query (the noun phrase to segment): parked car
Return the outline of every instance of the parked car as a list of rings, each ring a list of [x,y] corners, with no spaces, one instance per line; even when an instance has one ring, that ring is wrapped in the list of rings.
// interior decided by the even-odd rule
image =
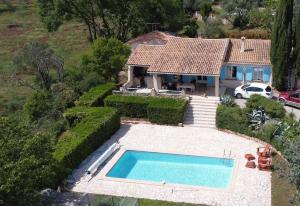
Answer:
[[[251,95],[256,94],[263,96],[267,98],[272,98],[273,94],[272,92],[272,88],[269,85],[261,83],[248,83],[250,84],[242,85],[240,86],[235,89],[234,94],[236,98],[250,98]]]
[[[280,93],[279,97],[279,101],[285,105],[295,106],[296,107],[300,108],[300,88],[299,90],[287,92],[284,92]]]

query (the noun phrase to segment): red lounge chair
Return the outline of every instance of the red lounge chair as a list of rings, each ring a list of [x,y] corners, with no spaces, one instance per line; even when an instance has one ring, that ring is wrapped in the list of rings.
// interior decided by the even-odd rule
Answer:
[[[256,165],[254,161],[248,161],[245,166],[248,168],[256,168]]]
[[[259,156],[258,159],[258,163],[266,164],[266,163],[270,161],[270,158],[262,157],[264,156]]]
[[[255,160],[255,157],[251,154],[245,154],[245,157],[248,161]]]
[[[257,155],[262,157],[269,158],[271,157],[271,145],[267,144],[265,147],[261,147],[257,148]],[[263,148],[265,149],[261,152],[260,149]]]
[[[270,171],[271,169],[271,163],[269,160],[267,163],[263,164],[264,163],[259,163],[258,165],[258,169],[262,171]]]

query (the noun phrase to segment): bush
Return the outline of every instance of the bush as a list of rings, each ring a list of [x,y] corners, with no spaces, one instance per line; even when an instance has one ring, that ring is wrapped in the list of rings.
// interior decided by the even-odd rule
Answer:
[[[224,105],[219,105],[217,109],[216,122],[216,124],[218,128],[227,129],[236,132],[248,135],[252,134],[251,130],[248,125],[248,120],[245,111],[241,109],[238,107],[228,107]]]
[[[80,97],[78,101],[76,101],[76,105],[79,106],[103,106],[104,102],[103,103],[104,98],[112,93],[112,91],[116,86],[116,84],[111,82],[104,84],[93,88],[91,89]]]
[[[265,125],[258,131],[254,133],[254,136],[259,139],[268,143],[272,143],[273,145],[274,137],[274,133],[277,128],[277,125],[275,124],[267,124]]]
[[[237,38],[239,39],[244,36],[245,37],[248,39],[270,39],[271,37],[271,32],[269,30],[265,29],[249,29],[241,31],[236,29],[237,30],[230,30],[225,32],[225,37],[228,38]]]
[[[279,118],[281,119],[285,117],[285,112],[286,112],[284,108],[280,103],[270,99],[268,99],[262,96],[258,95],[252,95],[247,101],[246,106],[248,111],[255,109],[260,106],[264,108],[267,114],[270,115],[271,118]]]
[[[120,115],[125,117],[140,118],[147,118],[147,107],[151,98],[152,100],[154,97],[131,96],[112,95],[107,97],[104,101],[104,105],[109,107],[113,107],[117,109]]]
[[[185,101],[177,99],[171,99],[161,98],[159,99],[155,99],[151,101],[150,102],[147,109],[148,115],[150,122],[160,124],[176,125],[183,122],[185,112],[187,104]]]
[[[177,124],[183,121],[184,111],[185,113],[186,104],[184,100],[169,98],[150,97],[134,96],[128,96],[112,95],[107,97],[104,101],[105,106],[113,107],[118,109],[120,115],[122,116],[136,118],[148,118],[152,123],[165,124],[173,124],[171,125]]]
[[[81,162],[91,153],[107,140],[119,129],[120,125],[120,118],[115,109],[106,107],[102,108],[92,107],[74,107],[66,112],[66,117],[69,121],[70,116],[76,117],[77,115],[81,117],[80,121],[73,128],[66,132],[64,134],[59,140],[57,144],[53,155],[55,159],[59,161],[63,165],[67,168],[74,168]]]

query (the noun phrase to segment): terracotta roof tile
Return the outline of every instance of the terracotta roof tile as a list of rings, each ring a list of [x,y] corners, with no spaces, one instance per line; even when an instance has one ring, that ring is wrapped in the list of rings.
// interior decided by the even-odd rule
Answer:
[[[149,66],[148,72],[156,73],[172,73],[193,74],[220,75],[220,69],[223,63],[229,41],[228,39],[210,39],[192,38],[188,38],[172,37],[162,49],[159,56],[155,62]]]
[[[132,53],[129,58],[127,62],[128,65],[132,65],[149,66],[154,63],[154,61],[158,58],[163,47],[164,46],[158,45],[152,45],[140,44]]]
[[[269,65],[271,64],[270,59],[270,52],[271,42],[270,40],[250,39],[246,39],[245,42],[245,52],[240,52],[241,46],[241,40],[239,39],[230,39],[230,42],[225,60],[226,63],[237,64],[252,64]]]

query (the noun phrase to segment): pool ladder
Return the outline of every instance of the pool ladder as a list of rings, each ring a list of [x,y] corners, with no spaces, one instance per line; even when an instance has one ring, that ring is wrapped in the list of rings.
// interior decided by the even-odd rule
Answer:
[[[231,151],[230,149],[228,154],[226,154],[226,150],[224,148],[223,155],[223,160],[224,164],[227,164],[225,163],[230,164],[231,155]]]

